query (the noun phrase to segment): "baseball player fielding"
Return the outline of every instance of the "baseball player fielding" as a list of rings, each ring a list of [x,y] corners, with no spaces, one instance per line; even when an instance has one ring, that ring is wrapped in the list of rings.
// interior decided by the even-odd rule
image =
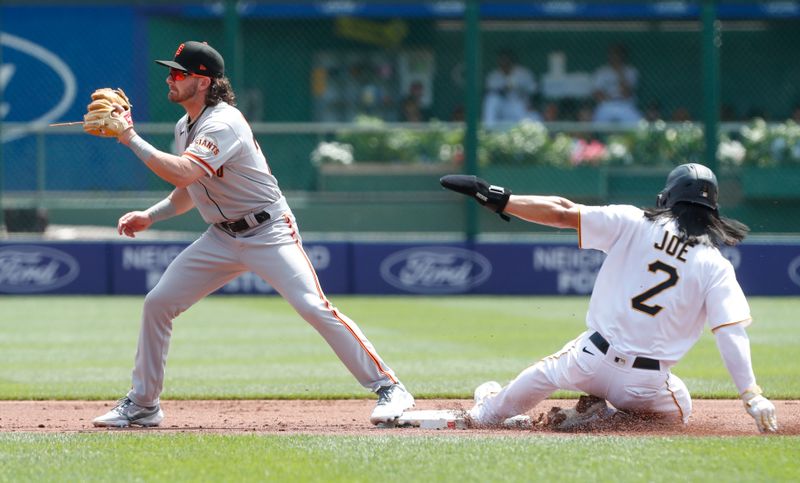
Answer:
[[[414,406],[414,399],[356,324],[327,299],[303,245],[297,221],[279,187],[266,156],[241,112],[235,106],[235,95],[225,74],[224,60],[218,52],[206,43],[191,41],[180,44],[172,60],[155,61],[169,69],[165,79],[169,100],[184,107],[186,114],[177,122],[174,132],[177,155],[157,150],[134,130],[131,105],[122,89],[97,89],[84,117],[83,129],[91,135],[115,138],[127,147],[153,172],[176,187],[166,198],[146,210],[127,212],[118,220],[118,234],[131,237],[155,223],[197,209],[210,227],[171,263],[156,286],[145,297],[141,327],[132,378],[132,387],[113,409],[93,420],[94,426],[158,426],[165,419],[160,402],[165,376],[165,368],[174,319],[206,296],[247,271],[254,272],[280,293],[323,337],[361,385],[377,394],[379,400],[369,419],[374,424],[392,423],[406,410]]]

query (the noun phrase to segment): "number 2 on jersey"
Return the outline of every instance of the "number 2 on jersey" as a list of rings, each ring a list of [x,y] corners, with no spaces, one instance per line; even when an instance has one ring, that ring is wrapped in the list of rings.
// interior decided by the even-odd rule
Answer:
[[[644,302],[663,291],[676,285],[679,279],[676,268],[660,261],[656,261],[648,265],[648,270],[654,273],[662,271],[668,274],[669,278],[636,296],[631,299],[632,308],[654,316],[662,310],[664,306],[656,305],[649,305]]]

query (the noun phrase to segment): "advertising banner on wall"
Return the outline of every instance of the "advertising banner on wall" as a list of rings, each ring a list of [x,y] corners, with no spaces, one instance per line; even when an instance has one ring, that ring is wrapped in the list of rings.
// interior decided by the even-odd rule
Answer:
[[[116,243],[111,246],[112,273],[111,294],[144,294],[153,288],[160,279],[165,269],[186,247],[187,243]],[[349,293],[348,264],[348,245],[344,243],[327,243],[325,244],[308,244],[304,246],[306,253],[316,272],[325,293]],[[215,293],[225,295],[260,294],[276,294],[275,289],[254,273],[246,272],[230,282]]]
[[[445,294],[590,294],[598,270],[605,256],[602,252],[591,250],[580,250],[573,244],[552,243],[532,244],[488,244],[442,244],[420,245],[398,244],[356,244],[353,249],[354,291],[358,293],[377,294],[397,293],[430,295]]]
[[[0,69],[0,119],[4,124],[0,138],[3,145],[4,189],[28,191],[38,188],[37,169],[31,169],[45,143],[38,130],[50,123],[81,120],[94,90],[101,87],[122,87],[134,102],[136,121],[148,121],[146,66],[153,62],[148,57],[139,11],[131,6],[101,6],[89,6],[0,6],[0,15],[3,20],[0,32],[0,47],[2,54]],[[136,159],[125,155],[124,150],[106,140],[91,138],[65,128],[47,128],[46,155],[47,188],[53,190],[122,189],[144,189],[147,185],[146,170],[136,171],[119,168],[122,161],[132,166]],[[92,32],[99,32],[98,26],[113,26],[113,42],[88,41]]]
[[[3,101],[1,114],[4,122],[23,123],[35,122],[46,123],[67,119],[76,121],[83,116],[90,93],[96,88],[105,86],[122,87],[131,95],[142,99],[147,92],[141,82],[145,79],[140,62],[147,60],[136,41],[135,30],[136,9],[124,6],[71,6],[1,6],[3,19],[0,41],[2,48],[2,83]],[[76,33],[97,31],[98,25],[114,25],[114,35],[125,42],[91,42],[91,51],[87,51],[87,43],[76,41]],[[144,103],[136,108],[140,118],[145,115],[146,107]],[[14,130],[3,133],[3,138],[18,137]]]
[[[587,295],[591,293],[597,274],[605,258],[605,254],[596,250],[581,250],[573,243],[530,243],[520,244],[486,243],[482,244],[435,244],[421,245],[399,244],[355,244],[353,250],[354,292],[368,294],[415,294],[428,295],[451,294],[559,295]],[[723,248],[722,251],[735,267],[741,286],[747,295],[800,295],[800,246],[796,244],[752,244]]]
[[[800,295],[800,245],[794,244],[773,244],[749,243],[734,247],[726,247],[722,249],[723,253],[734,265],[740,285],[746,295]]]
[[[109,280],[110,268],[108,264],[108,245],[104,243],[76,243],[0,243],[0,294],[30,295],[45,294],[106,294],[110,292]]]
[[[504,295],[587,295],[591,293],[597,273],[606,256],[597,250],[582,250],[570,243],[437,243],[307,243],[304,248],[317,274],[323,291],[328,294],[380,294],[425,295],[485,294]],[[23,243],[0,243],[0,294],[144,294],[154,287],[169,264],[186,247],[187,243],[119,242]],[[746,295],[800,295],[800,244],[776,244],[748,243],[737,247],[724,247],[722,251],[735,267],[738,279]],[[222,287],[215,294],[275,294],[275,289],[255,274],[247,272]]]

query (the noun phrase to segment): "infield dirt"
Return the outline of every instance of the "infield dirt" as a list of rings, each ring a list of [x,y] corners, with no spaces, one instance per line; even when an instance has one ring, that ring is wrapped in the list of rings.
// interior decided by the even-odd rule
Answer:
[[[534,434],[564,434],[537,427],[533,429],[487,429],[435,430],[412,428],[376,428],[369,423],[369,416],[375,401],[371,399],[348,400],[257,400],[161,401],[166,417],[161,427],[145,429],[135,428],[121,431],[144,431],[210,433],[319,434],[381,435],[414,435],[437,433],[441,434],[522,436]],[[120,431],[92,427],[91,420],[109,410],[115,402],[109,401],[0,401],[0,432],[69,432]],[[753,419],[744,411],[739,400],[696,400],[688,426],[669,427],[642,425],[627,427],[623,430],[596,430],[592,434],[639,435],[732,436],[758,435]],[[779,435],[800,435],[800,401],[790,400],[775,401],[779,425]],[[417,401],[416,409],[469,409],[472,400],[452,400],[431,399]],[[554,406],[574,406],[575,400],[546,400],[529,413],[534,420]]]

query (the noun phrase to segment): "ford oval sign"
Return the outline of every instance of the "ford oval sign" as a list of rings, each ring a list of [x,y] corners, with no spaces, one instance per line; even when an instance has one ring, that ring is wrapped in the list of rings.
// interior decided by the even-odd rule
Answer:
[[[61,82],[63,88],[61,96],[48,110],[37,117],[32,119],[21,119],[28,126],[3,129],[2,134],[2,141],[6,142],[23,136],[37,125],[45,124],[56,120],[68,110],[76,97],[76,82],[74,74],[67,64],[52,52],[37,44],[23,38],[5,33],[0,33],[0,48],[5,49],[11,49],[41,64],[43,69],[52,70]],[[0,87],[4,92],[8,92],[7,85],[11,82],[24,82],[25,72],[19,72],[16,63],[4,63],[0,68]],[[5,118],[8,113],[14,110],[13,100],[5,96],[4,102],[0,107],[0,117]],[[21,98],[16,101],[23,102]],[[9,57],[5,53],[4,58]]]
[[[789,263],[788,268],[788,274],[793,283],[800,287],[800,255],[793,260]]]
[[[488,259],[476,252],[460,248],[446,247],[417,247],[394,253],[385,259],[380,266],[380,272],[383,279],[392,286],[404,291],[421,294],[442,294],[463,293],[485,282],[491,274],[492,266]]]
[[[56,249],[33,245],[35,246],[8,246],[0,248],[0,293],[28,294],[52,291],[70,283],[78,276],[80,269],[78,262],[68,254]]]

